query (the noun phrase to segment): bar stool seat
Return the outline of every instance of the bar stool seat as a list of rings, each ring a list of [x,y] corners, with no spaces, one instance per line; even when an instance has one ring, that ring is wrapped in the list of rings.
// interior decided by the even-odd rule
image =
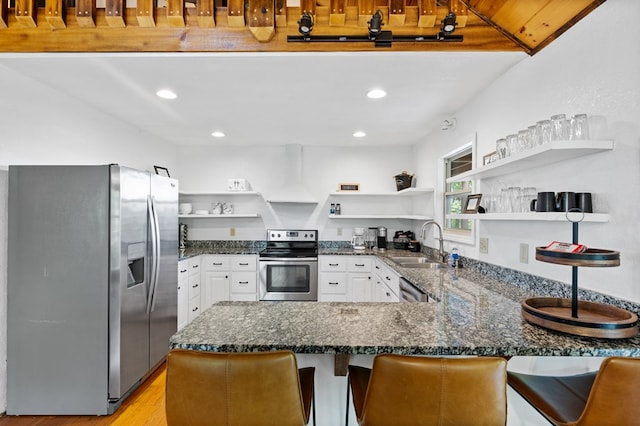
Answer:
[[[282,351],[247,353],[221,353],[174,349],[167,355],[166,392],[166,413],[168,426],[205,425],[244,426],[251,425],[300,426],[308,424],[310,418],[314,388],[314,367],[298,369],[295,354],[289,351]],[[313,414],[315,425],[315,408]]]
[[[508,384],[530,404],[554,425],[559,426],[616,425],[614,426],[637,425],[640,418],[640,407],[635,396],[640,388],[640,359],[616,357],[604,359],[598,371],[569,376],[542,376],[508,372]]]
[[[349,384],[353,397],[353,403],[358,423],[362,426],[391,425],[395,426],[460,425],[505,425],[507,408],[506,389],[506,359],[491,357],[465,358],[445,358],[410,356],[385,354],[375,357],[372,369],[356,366],[349,366]],[[347,391],[347,422],[348,424],[349,393]]]

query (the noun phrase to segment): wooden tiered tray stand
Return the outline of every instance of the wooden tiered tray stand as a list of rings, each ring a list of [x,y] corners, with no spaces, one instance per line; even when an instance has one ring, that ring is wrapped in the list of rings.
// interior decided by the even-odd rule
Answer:
[[[521,311],[523,318],[529,322],[545,328],[574,335],[612,339],[632,337],[638,335],[638,318],[636,314],[608,304],[578,300],[578,267],[610,267],[619,266],[620,262],[619,252],[610,250],[596,249],[589,249],[582,253],[564,253],[547,250],[543,247],[536,247],[536,260],[572,267],[572,298],[535,297],[524,300],[521,304]],[[578,221],[572,221],[573,227],[573,243],[578,244]]]

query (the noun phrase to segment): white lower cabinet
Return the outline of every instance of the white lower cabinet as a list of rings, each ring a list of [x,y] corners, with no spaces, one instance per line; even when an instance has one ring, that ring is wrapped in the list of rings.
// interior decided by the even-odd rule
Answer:
[[[183,260],[178,262],[178,273],[177,290],[178,294],[177,298],[178,302],[177,311],[177,330],[182,329],[188,322],[189,303],[188,290],[188,260]]]
[[[386,265],[379,259],[375,259],[374,262],[375,289],[374,294],[374,301],[379,302],[399,302],[399,291],[400,275]]]
[[[327,301],[364,302],[373,301],[373,280],[372,269],[373,257],[361,255],[355,256],[329,256],[319,256],[319,284],[318,301]]]
[[[189,268],[188,277],[188,310],[187,321],[190,322],[198,316],[201,312],[201,285],[200,262],[200,256],[198,256],[188,260],[188,270]]]
[[[205,255],[203,263],[203,273],[205,276],[205,286],[203,300],[203,308],[205,309],[219,301],[257,301],[257,255]]]

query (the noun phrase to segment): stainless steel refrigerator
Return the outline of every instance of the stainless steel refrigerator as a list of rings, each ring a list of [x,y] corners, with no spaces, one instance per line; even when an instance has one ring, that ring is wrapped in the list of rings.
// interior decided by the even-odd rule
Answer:
[[[116,165],[98,166],[9,166],[7,354],[7,414],[110,414],[132,390],[162,362],[168,350],[170,336],[176,332],[177,316],[178,204],[178,184],[176,180]]]

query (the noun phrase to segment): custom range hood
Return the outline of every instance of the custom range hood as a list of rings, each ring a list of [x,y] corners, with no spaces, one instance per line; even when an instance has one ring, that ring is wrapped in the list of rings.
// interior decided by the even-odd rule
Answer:
[[[302,183],[302,145],[285,145],[285,178],[279,189],[273,192],[266,200],[270,203],[302,203],[317,204],[318,201]]]

